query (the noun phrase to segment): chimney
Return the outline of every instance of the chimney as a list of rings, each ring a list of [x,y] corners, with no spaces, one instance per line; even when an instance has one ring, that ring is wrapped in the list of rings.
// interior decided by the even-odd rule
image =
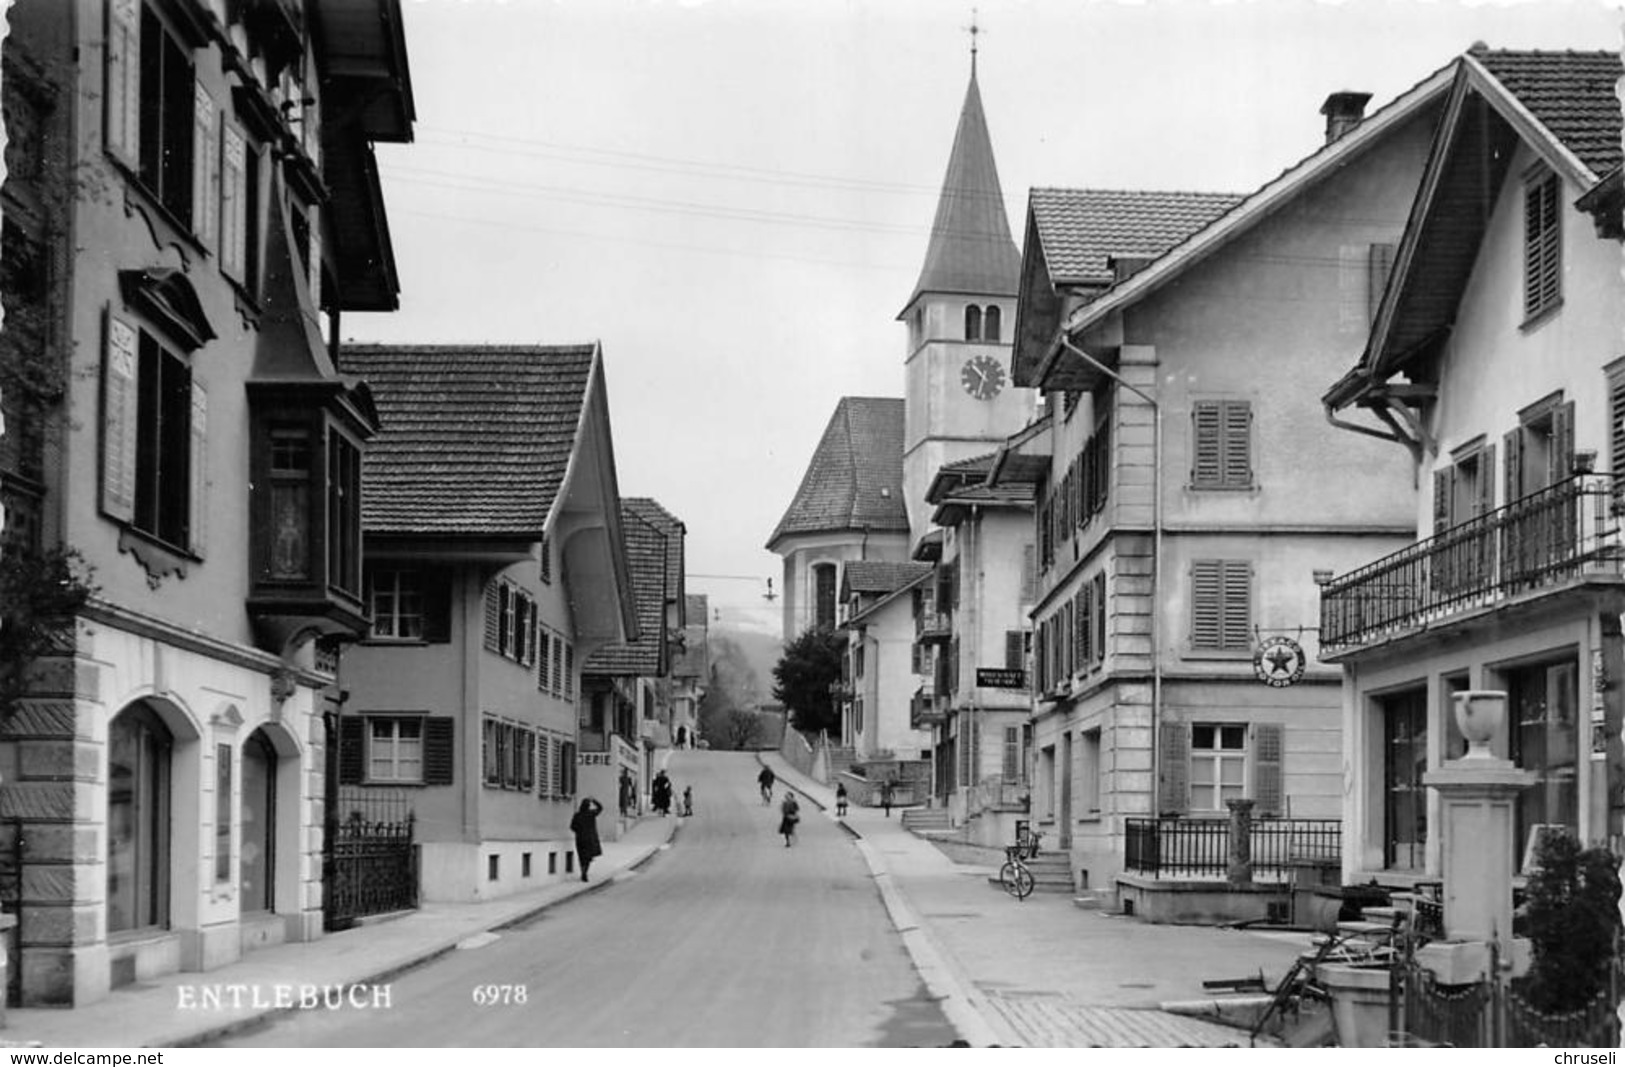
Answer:
[[[1365,106],[1371,98],[1371,93],[1348,91],[1330,93],[1319,112],[1327,117],[1325,140],[1329,144],[1339,139],[1360,123],[1363,119]]]

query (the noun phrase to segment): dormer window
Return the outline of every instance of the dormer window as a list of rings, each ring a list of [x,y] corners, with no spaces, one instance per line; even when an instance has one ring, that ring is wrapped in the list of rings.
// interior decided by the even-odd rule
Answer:
[[[1526,320],[1540,315],[1561,303],[1561,212],[1559,200],[1560,187],[1557,175],[1543,171],[1527,183],[1525,192],[1524,311]]]

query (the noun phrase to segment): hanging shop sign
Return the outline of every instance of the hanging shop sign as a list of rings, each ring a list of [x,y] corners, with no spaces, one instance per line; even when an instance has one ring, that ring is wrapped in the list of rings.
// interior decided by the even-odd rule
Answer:
[[[1290,686],[1300,680],[1306,667],[1307,658],[1302,648],[1295,640],[1282,636],[1266,638],[1255,651],[1253,659],[1256,676],[1267,686],[1279,688]]]
[[[976,668],[976,683],[978,687],[1021,690],[1026,688],[1025,671],[1021,669],[1001,668]]]

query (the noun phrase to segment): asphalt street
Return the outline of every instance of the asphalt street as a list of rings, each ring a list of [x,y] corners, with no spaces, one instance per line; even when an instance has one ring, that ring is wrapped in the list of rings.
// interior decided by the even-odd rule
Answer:
[[[469,939],[459,949],[392,980],[389,1008],[296,1013],[220,1043],[232,1047],[542,1046],[755,1047],[939,1046],[957,1036],[925,989],[886,913],[872,876],[846,832],[806,803],[796,846],[787,849],[777,833],[778,807],[763,807],[755,781],[759,767],[751,753],[674,752],[668,767],[679,797],[685,784],[694,787],[695,809],[668,849],[606,889],[559,904],[520,926]]]

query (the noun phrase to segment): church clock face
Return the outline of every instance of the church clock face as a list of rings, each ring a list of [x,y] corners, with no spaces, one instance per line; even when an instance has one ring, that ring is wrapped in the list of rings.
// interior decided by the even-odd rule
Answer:
[[[1002,389],[1005,383],[1005,372],[1000,362],[988,355],[978,355],[966,360],[961,372],[962,385],[968,394],[977,400],[989,400],[995,397]]]

